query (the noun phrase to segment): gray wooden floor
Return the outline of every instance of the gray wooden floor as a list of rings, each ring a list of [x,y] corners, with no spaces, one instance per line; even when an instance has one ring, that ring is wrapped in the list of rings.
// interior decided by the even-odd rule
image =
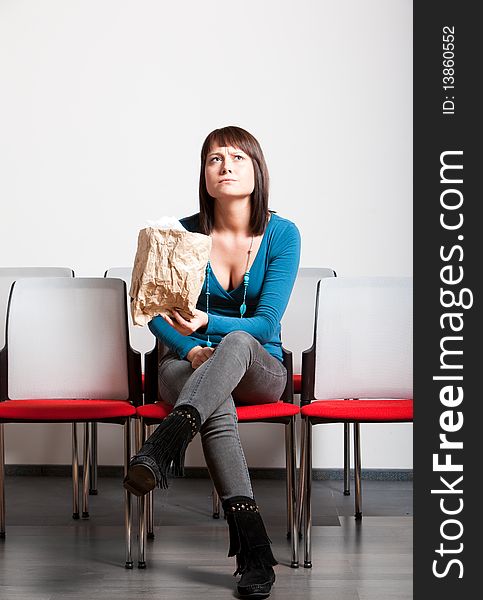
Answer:
[[[227,530],[225,521],[211,519],[210,483],[204,479],[175,479],[168,491],[156,491],[156,539],[147,542],[147,570],[124,570],[122,489],[117,478],[104,478],[99,481],[99,496],[90,496],[90,520],[73,521],[71,517],[70,479],[62,477],[34,477],[10,476],[6,484],[7,518],[7,538],[0,542],[0,596],[1,600],[161,599],[234,598],[234,559],[227,557]],[[285,536],[284,482],[276,480],[254,480],[254,490],[272,540],[274,552],[280,563],[276,568],[277,580],[271,595],[272,599],[375,600],[407,600],[412,598],[412,483],[363,481],[365,515],[361,525],[352,518],[353,498],[341,495],[341,481],[317,481],[313,483],[314,510],[313,545],[313,569],[293,569],[289,568],[290,546]]]

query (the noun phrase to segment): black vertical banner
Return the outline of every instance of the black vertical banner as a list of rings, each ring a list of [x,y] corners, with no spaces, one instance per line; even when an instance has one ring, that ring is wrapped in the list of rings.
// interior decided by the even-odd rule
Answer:
[[[414,230],[415,236],[414,355],[415,361],[414,580],[414,599],[462,600],[482,596],[479,540],[483,533],[482,487],[483,431],[478,417],[483,406],[483,389],[477,388],[477,373],[483,371],[481,312],[481,266],[483,231],[479,215],[483,197],[477,182],[483,172],[481,102],[478,96],[482,71],[481,22],[477,15],[478,2],[445,0],[436,2],[414,2]]]

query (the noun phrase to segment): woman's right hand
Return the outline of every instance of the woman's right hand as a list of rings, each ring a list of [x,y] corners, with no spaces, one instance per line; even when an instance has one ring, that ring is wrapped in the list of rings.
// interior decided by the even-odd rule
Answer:
[[[187,360],[191,363],[193,369],[197,368],[207,360],[211,357],[215,349],[212,347],[208,347],[196,346],[190,350],[186,356]]]

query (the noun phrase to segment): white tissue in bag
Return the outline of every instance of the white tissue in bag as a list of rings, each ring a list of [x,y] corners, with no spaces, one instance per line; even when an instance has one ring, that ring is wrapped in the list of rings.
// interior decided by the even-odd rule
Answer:
[[[170,216],[165,216],[153,221],[147,221],[147,226],[150,227],[165,230],[169,229],[181,231],[186,231],[179,221],[179,220],[174,217]]]

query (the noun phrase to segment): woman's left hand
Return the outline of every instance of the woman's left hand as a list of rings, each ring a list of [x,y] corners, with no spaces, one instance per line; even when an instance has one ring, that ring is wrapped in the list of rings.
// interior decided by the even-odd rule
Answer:
[[[162,317],[176,330],[183,335],[189,335],[198,329],[207,325],[208,323],[208,314],[195,308],[194,311],[194,315],[190,320],[186,320],[174,309],[172,309],[173,317],[166,315]]]

